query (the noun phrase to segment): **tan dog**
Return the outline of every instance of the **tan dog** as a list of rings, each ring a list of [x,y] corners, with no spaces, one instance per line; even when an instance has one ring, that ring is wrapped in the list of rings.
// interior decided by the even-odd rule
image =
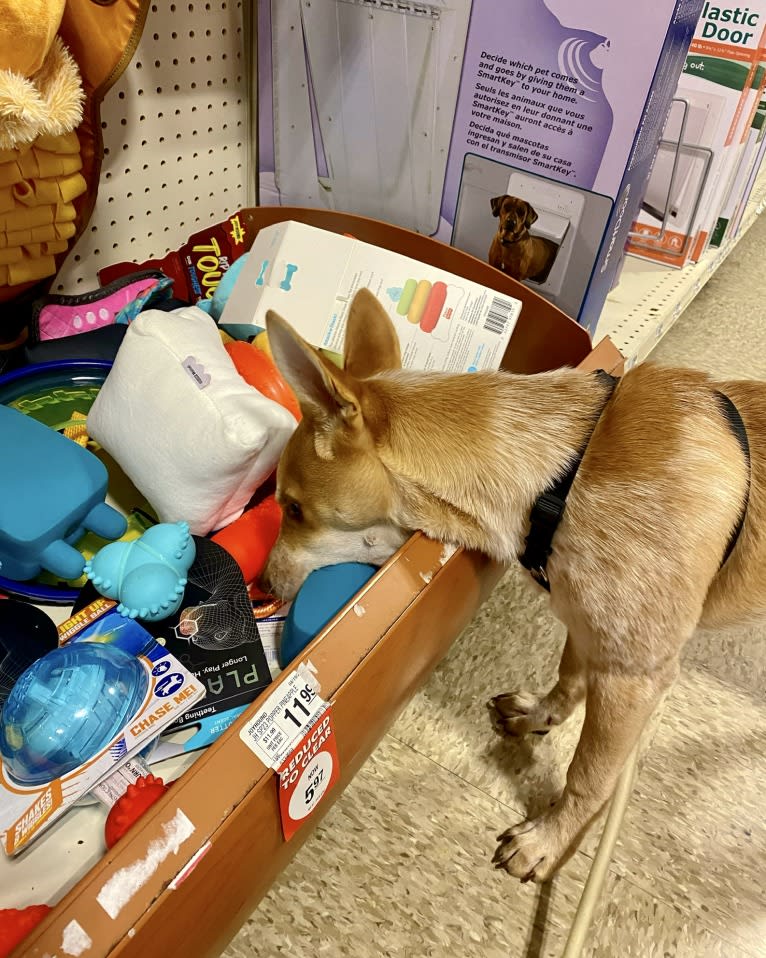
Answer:
[[[703,373],[642,365],[627,373],[611,396],[600,377],[570,369],[530,376],[483,372],[462,376],[400,371],[397,336],[383,308],[366,289],[353,302],[348,320],[343,373],[322,357],[275,314],[266,319],[275,359],[301,401],[304,417],[285,450],[278,469],[278,495],[286,518],[265,575],[279,593],[291,597],[312,568],[345,560],[383,561],[417,528],[438,540],[482,551],[503,562],[514,562],[523,547],[533,503],[588,442],[548,563],[552,609],[569,629],[556,686],[542,698],[506,693],[491,700],[494,724],[510,735],[547,731],[567,718],[579,701],[586,699],[585,722],[561,798],[547,813],[508,830],[500,839],[494,862],[522,880],[545,881],[572,851],[611,794],[620,771],[655,705],[676,676],[681,648],[699,623],[714,627],[750,620],[766,612],[766,386],[752,382],[712,383]],[[741,413],[750,440],[751,470],[716,389],[729,396]],[[720,565],[743,514],[744,522],[730,558]]]
[[[498,227],[491,245],[488,258],[489,264],[517,280],[544,280],[547,276],[557,251],[556,244],[544,238],[531,236],[528,230],[538,218],[536,211],[525,200],[505,194],[491,199],[492,215],[499,218]]]

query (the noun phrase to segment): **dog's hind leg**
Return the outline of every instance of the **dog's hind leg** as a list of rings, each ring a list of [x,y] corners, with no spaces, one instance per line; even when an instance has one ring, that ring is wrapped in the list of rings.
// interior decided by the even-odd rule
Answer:
[[[504,735],[521,736],[531,732],[540,735],[547,734],[551,727],[558,725],[567,719],[579,702],[586,696],[586,679],[584,667],[572,639],[568,635],[561,657],[558,682],[542,699],[526,693],[503,693],[492,698],[487,704],[492,724],[497,732]]]
[[[588,827],[611,795],[621,770],[651,713],[676,675],[678,665],[675,661],[661,672],[649,675],[594,670],[588,674],[585,719],[580,739],[568,771],[566,788],[558,802],[541,816],[510,828],[499,837],[493,863],[523,881],[545,882],[574,850]]]

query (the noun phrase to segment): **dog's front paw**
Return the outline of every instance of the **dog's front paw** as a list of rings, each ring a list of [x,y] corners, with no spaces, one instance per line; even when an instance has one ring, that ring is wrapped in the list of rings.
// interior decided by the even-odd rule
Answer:
[[[542,714],[539,700],[534,696],[524,693],[503,693],[492,698],[487,704],[493,728],[500,734],[517,737],[532,732],[539,735],[547,734],[554,721],[550,714]]]
[[[544,815],[536,819],[525,821],[507,830],[498,837],[499,843],[492,860],[496,868],[506,870],[508,874],[525,882],[532,881],[538,883],[548,880],[556,870],[562,851],[558,846],[555,828],[546,819]]]

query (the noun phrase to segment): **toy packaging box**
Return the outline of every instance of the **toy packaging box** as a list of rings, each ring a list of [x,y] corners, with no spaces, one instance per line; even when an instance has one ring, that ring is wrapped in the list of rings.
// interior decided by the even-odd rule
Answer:
[[[385,3],[378,0],[261,0],[258,6],[259,154],[259,201],[266,205],[321,207],[366,215],[431,235],[495,265],[525,283],[593,332],[617,270],[704,0],[657,0],[652,4],[623,5],[600,0],[432,0]],[[532,265],[518,267],[489,252],[500,224],[497,199],[508,195],[522,201],[529,233],[522,251],[534,251]]]
[[[754,124],[759,127],[757,144],[752,161],[746,174],[744,188],[738,197],[731,219],[726,228],[726,237],[736,236],[738,232],[757,177],[766,154],[766,99],[764,99],[754,119]]]
[[[194,706],[205,695],[205,687],[138,623],[117,613],[114,602],[100,598],[78,612],[59,627],[60,644],[82,642],[113,643],[125,652],[135,655],[148,676],[147,691],[139,708],[117,736],[87,761],[61,777],[39,785],[21,785],[12,779],[4,765],[0,763],[0,834],[6,854],[16,855],[78,800],[111,774],[127,759],[135,756],[175,720]]]
[[[706,249],[747,142],[752,120],[760,98],[760,65],[766,10],[766,0],[757,0],[748,7],[716,6],[706,0],[678,83],[657,156],[627,252],[673,267],[682,267],[689,261],[697,262]]]
[[[332,354],[343,353],[347,312],[356,291],[363,286],[370,289],[388,312],[400,338],[403,368],[465,372],[499,367],[521,308],[520,301],[453,274],[359,240],[294,221],[284,221],[259,230],[247,260],[233,288],[220,320],[222,324],[265,326],[265,314],[270,308],[288,320],[309,343]]]
[[[762,59],[752,85],[758,90],[758,102],[752,116],[749,129],[745,131],[740,158],[731,176],[726,196],[714,230],[711,234],[710,247],[718,248],[726,238],[731,236],[736,229],[737,215],[740,206],[749,196],[748,186],[751,173],[760,167],[760,153],[764,132],[764,119],[766,115],[766,100],[763,93],[766,88],[766,62]]]

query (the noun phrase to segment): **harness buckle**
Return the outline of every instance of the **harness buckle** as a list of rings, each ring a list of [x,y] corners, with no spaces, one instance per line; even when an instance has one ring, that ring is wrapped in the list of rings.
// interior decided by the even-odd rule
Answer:
[[[563,516],[566,506],[566,502],[556,495],[550,492],[545,492],[536,500],[530,514],[530,525],[535,526],[541,526],[547,529],[555,529]]]

